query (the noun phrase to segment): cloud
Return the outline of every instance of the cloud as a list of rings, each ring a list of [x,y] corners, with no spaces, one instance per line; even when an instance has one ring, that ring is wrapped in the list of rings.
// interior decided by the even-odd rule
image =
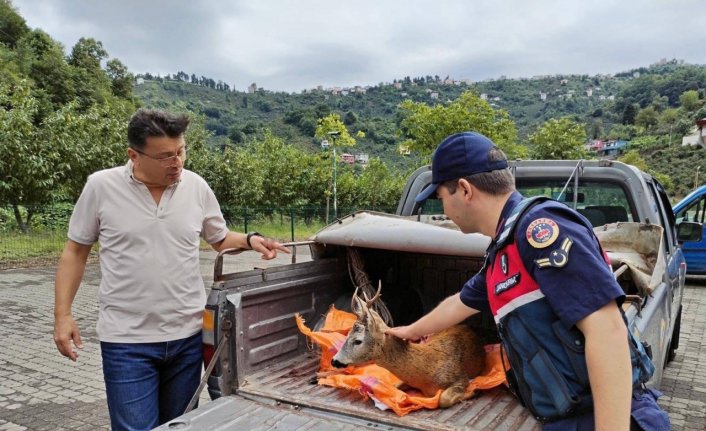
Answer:
[[[699,64],[706,63],[706,53],[698,36],[702,26],[699,0],[646,0],[638,3],[613,0],[574,2],[554,0],[521,1],[409,0],[338,2],[315,0],[168,1],[164,0],[105,2],[82,0],[13,0],[31,27],[40,27],[66,46],[67,52],[80,37],[92,37],[103,42],[111,57],[119,58],[135,73],[167,74],[182,71],[227,82],[243,91],[252,81],[269,90],[297,91],[318,86],[372,85],[407,76],[435,75],[462,78],[528,77],[536,74],[613,73],[650,64],[662,58],[676,58]]]

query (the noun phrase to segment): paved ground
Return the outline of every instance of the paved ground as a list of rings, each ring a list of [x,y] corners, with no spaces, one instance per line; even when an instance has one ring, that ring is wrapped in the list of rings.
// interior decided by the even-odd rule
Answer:
[[[76,364],[60,356],[56,350],[52,339],[53,325],[53,280],[55,268],[41,268],[0,271],[0,328],[5,338],[0,349],[0,430],[84,430],[109,429],[109,424],[102,377],[99,347],[94,328],[97,311],[96,297],[99,275],[98,264],[92,263],[87,269],[83,284],[74,302],[74,314],[80,325],[85,346]],[[706,428],[706,365],[706,314],[706,279],[691,279],[685,294],[681,341],[676,360],[666,369],[662,390],[666,395],[659,401],[670,413],[675,430],[702,430]],[[230,271],[288,263],[286,257],[274,262],[260,261],[252,252],[243,255],[226,257],[226,269]],[[211,285],[214,253],[202,252],[202,273],[207,286]],[[309,255],[301,254],[299,260],[307,260]],[[203,393],[201,403],[209,402]]]

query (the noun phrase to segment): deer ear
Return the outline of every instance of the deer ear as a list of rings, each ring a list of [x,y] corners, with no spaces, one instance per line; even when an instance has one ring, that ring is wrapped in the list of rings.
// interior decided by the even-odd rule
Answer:
[[[352,311],[356,316],[360,321],[366,317],[366,314],[364,310],[364,304],[360,298],[356,296],[353,296],[352,305],[351,303],[352,309]]]

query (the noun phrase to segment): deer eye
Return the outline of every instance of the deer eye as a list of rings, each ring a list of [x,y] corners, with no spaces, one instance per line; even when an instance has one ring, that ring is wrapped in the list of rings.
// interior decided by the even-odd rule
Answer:
[[[353,341],[353,345],[358,345],[362,344],[362,340],[357,340],[359,339]]]

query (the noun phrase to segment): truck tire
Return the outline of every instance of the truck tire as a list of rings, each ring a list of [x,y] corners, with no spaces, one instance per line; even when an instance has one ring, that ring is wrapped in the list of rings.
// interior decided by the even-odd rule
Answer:
[[[682,313],[682,309],[680,306],[677,316],[671,340],[668,348],[667,355],[667,360],[665,364],[670,362],[674,360],[676,356],[676,351],[679,346],[680,330],[680,326]]]

